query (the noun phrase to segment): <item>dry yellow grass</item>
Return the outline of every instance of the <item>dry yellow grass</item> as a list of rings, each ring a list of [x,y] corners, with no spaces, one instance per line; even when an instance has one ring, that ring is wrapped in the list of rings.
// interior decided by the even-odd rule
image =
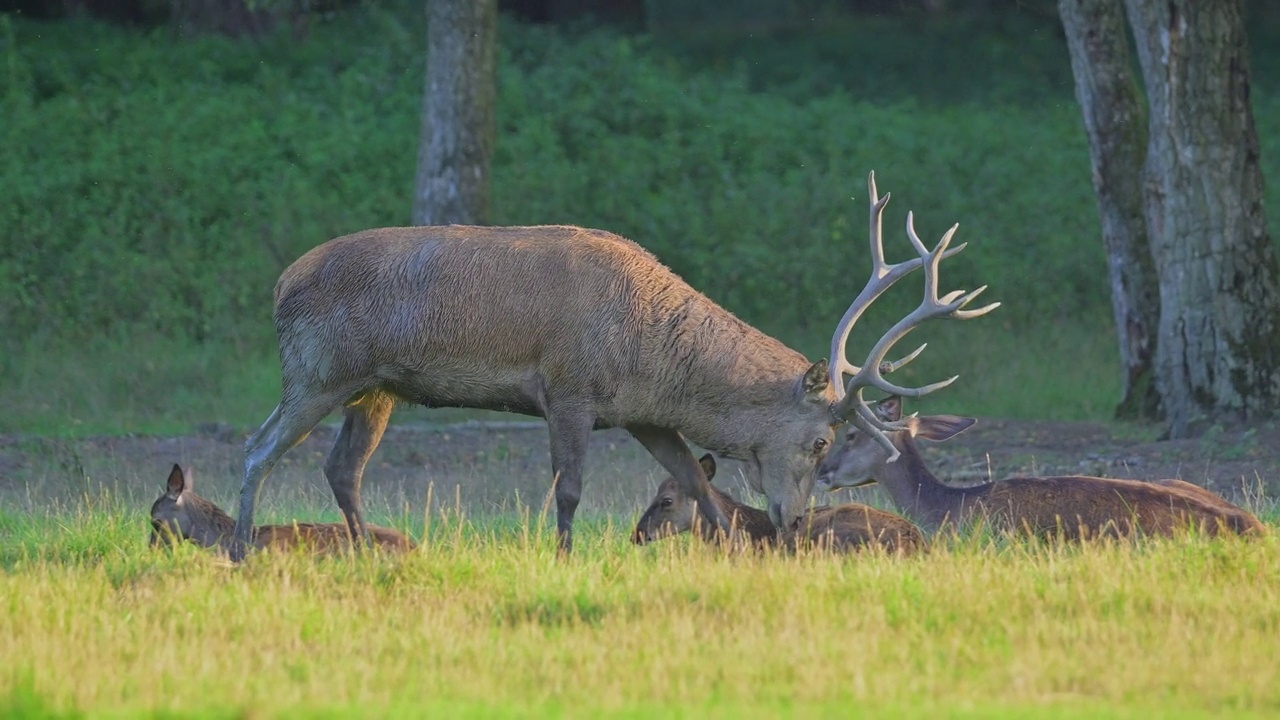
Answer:
[[[587,525],[576,557],[560,562],[548,534],[524,531],[521,523],[475,525],[436,520],[423,547],[406,559],[367,557],[317,561],[303,556],[261,556],[237,569],[191,547],[172,554],[148,551],[138,515],[9,519],[0,586],[0,693],[11,710],[82,710],[109,714],[142,711],[295,716],[298,712],[481,715],[574,714],[773,716],[847,714],[1037,716],[1266,714],[1280,709],[1280,545],[1274,536],[1258,541],[1192,539],[1075,548],[970,539],[943,544],[927,557],[731,557],[687,538],[637,550],[619,525]]]

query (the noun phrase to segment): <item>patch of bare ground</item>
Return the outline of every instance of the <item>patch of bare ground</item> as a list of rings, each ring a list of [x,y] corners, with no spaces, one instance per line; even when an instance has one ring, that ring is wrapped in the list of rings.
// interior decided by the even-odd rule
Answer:
[[[944,481],[965,484],[1023,474],[1084,474],[1141,479],[1178,478],[1210,488],[1231,499],[1266,511],[1280,486],[1280,425],[1273,423],[1238,429],[1214,429],[1194,440],[1160,441],[1155,428],[1097,423],[983,419],[969,431],[944,444],[923,444],[930,464]],[[429,490],[434,508],[461,510],[469,515],[511,512],[523,504],[538,509],[547,497],[551,479],[547,429],[540,420],[518,420],[431,426],[394,423],[366,471],[364,498],[372,516],[422,516]],[[51,504],[75,504],[88,492],[104,489],[144,511],[156,496],[173,462],[194,467],[198,490],[231,510],[238,493],[243,460],[242,444],[251,429],[206,423],[178,437],[118,436],[70,440],[0,436],[0,495],[8,506],[34,509]],[[646,505],[664,472],[625,431],[613,429],[592,433],[580,517],[605,513],[630,519]],[[266,483],[263,518],[314,519],[301,513],[337,515],[322,469],[338,425],[326,424],[286,455]],[[758,503],[759,498],[747,490],[734,462],[723,461],[719,483],[739,498]],[[887,500],[875,490],[849,490],[817,500],[821,503],[855,500],[888,507]]]

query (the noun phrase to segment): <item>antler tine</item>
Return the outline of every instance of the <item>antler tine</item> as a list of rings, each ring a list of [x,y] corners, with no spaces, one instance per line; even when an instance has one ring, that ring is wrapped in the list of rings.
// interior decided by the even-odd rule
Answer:
[[[885,433],[892,430],[883,426],[889,424],[875,416],[861,396],[862,388],[858,388],[845,397],[857,396],[857,401],[854,405],[854,416],[848,421],[883,447],[890,454],[886,462],[895,462],[901,453]],[[905,425],[905,421],[899,420],[893,425],[901,424]]]
[[[924,351],[928,343],[923,343],[918,348],[910,353],[906,356],[896,361],[885,361],[881,362],[879,367],[881,375],[893,373],[913,360]]]
[[[865,311],[878,297],[901,278],[923,266],[928,252],[920,245],[919,257],[894,264],[887,264],[883,244],[882,224],[883,212],[891,197],[891,192],[879,197],[873,170],[868,175],[869,209],[869,241],[872,264],[872,272],[865,286],[849,307],[833,334],[829,364],[829,377],[838,399],[844,397],[845,375],[857,375],[861,369],[848,361],[846,354],[846,344],[852,329]],[[944,251],[942,257],[948,257],[964,249],[964,244],[956,248]],[[899,367],[915,357],[911,356],[899,362]]]
[[[956,303],[957,309],[952,312],[951,316],[957,319],[963,320],[982,316],[1001,306],[1002,303],[998,301],[973,310],[967,310],[963,309],[966,305],[989,287],[985,285],[969,293]]]
[[[886,361],[885,357],[892,347],[922,323],[930,319],[949,317],[962,320],[983,315],[1000,306],[998,302],[973,310],[964,309],[988,287],[986,285],[970,292],[962,290],[953,291],[940,298],[938,294],[940,260],[964,250],[966,243],[950,250],[950,245],[959,227],[958,222],[945,232],[934,248],[930,249],[921,241],[914,227],[914,213],[908,212],[906,223],[907,235],[919,257],[888,267],[898,274],[887,285],[884,281],[889,275],[873,276],[842,321],[833,344],[833,379],[839,384],[834,368],[851,371],[852,376],[830,408],[834,417],[846,419],[871,436],[889,452],[889,462],[895,461],[899,455],[886,433],[905,426],[905,421],[887,422],[877,417],[866,404],[861,391],[871,386],[892,395],[918,397],[937,391],[953,383],[958,376],[915,388],[900,386],[885,379],[884,375],[896,371],[920,355],[927,343],[897,361]],[[845,341],[857,319],[871,302],[896,280],[920,266],[924,268],[924,293],[919,306],[892,326],[873,346],[861,367],[853,366],[843,355]],[[873,203],[873,234],[878,224],[878,209]]]

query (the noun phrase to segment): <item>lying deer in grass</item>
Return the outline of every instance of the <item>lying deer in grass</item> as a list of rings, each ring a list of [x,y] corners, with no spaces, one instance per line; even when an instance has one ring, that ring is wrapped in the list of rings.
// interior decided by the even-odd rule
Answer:
[[[865,505],[852,503],[834,507],[813,508],[800,518],[796,529],[779,533],[766,512],[739,502],[712,485],[708,494],[734,526],[735,531],[759,546],[782,545],[793,548],[799,545],[812,545],[838,551],[853,551],[878,546],[891,553],[913,554],[927,549],[927,542],[919,528],[903,517]],[[644,544],[690,530],[696,525],[704,538],[713,541],[721,535],[719,529],[702,522],[693,497],[684,491],[673,478],[669,477],[660,484],[656,495],[636,525],[632,538],[635,544]],[[707,453],[700,460],[708,482],[715,476],[716,465],[712,455]]]
[[[151,545],[188,540],[207,548],[229,549],[235,521],[211,501],[196,494],[192,488],[192,474],[175,464],[168,479],[164,493],[153,503],[151,510]],[[302,546],[317,552],[328,552],[346,550],[352,547],[349,527],[344,523],[317,524],[309,523],[261,526],[254,529],[252,541],[256,549],[290,550]],[[410,538],[395,530],[374,525],[365,525],[374,544],[386,551],[398,552],[412,550],[417,546]]]
[[[727,528],[728,522],[707,499],[701,469],[684,438],[742,463],[752,488],[767,495],[771,522],[789,528],[805,512],[817,466],[834,440],[834,428],[847,420],[878,434],[859,393],[844,391],[841,373],[858,371],[844,357],[844,345],[855,321],[891,284],[921,267],[926,271],[926,303],[903,323],[933,317],[971,318],[994,309],[963,310],[982,290],[937,297],[938,261],[964,248],[947,249],[956,226],[931,251],[918,240],[908,213],[908,235],[919,256],[893,265],[885,263],[880,221],[889,196],[879,197],[869,175],[872,275],[834,332],[831,359],[814,362],[745,323],[690,286],[638,244],[609,232],[566,226],[504,227],[445,226],[372,229],[331,240],[304,254],[283,272],[276,286],[274,315],[282,368],[282,399],[265,423],[246,442],[246,462],[231,558],[241,560],[251,539],[256,498],[273,465],[333,410],[344,405],[345,419],[323,469],[353,534],[364,534],[359,491],[364,467],[380,441],[397,400],[429,406],[492,409],[543,417],[548,422],[560,549],[571,551],[573,520],[582,490],[582,471],[590,431],[606,427],[625,427],[695,499],[710,524]],[[947,384],[937,384],[904,392],[921,395]]]
[[[902,398],[890,397],[877,405],[878,419],[896,428],[887,434],[902,458],[890,463],[886,451],[856,428],[848,431],[845,444],[828,456],[819,467],[817,489],[832,490],[878,482],[885,487],[899,510],[933,533],[947,523],[962,525],[982,517],[997,531],[1028,532],[1039,535],[1059,534],[1073,540],[1086,536],[1172,535],[1194,527],[1212,536],[1222,533],[1265,534],[1265,526],[1253,515],[1205,489],[1180,481],[1149,482],[1084,476],[1014,477],[969,487],[953,487],[943,484],[927,469],[914,438],[945,442],[974,424],[976,419],[946,415],[902,418]]]

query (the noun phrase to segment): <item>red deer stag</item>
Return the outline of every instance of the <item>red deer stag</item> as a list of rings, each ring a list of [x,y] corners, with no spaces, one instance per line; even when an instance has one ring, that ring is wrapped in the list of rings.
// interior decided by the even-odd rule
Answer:
[[[190,541],[207,548],[229,550],[235,521],[211,501],[195,493],[192,486],[192,474],[175,463],[162,494],[153,504],[151,510],[151,545]],[[252,540],[254,547],[261,549],[290,550],[302,546],[317,552],[340,551],[351,547],[350,531],[346,523],[315,524],[311,523],[297,523],[289,525],[260,526],[254,529]],[[417,546],[410,538],[395,530],[374,525],[365,525],[374,544],[386,551],[398,552],[411,550]]]
[[[816,488],[826,491],[878,482],[885,487],[899,510],[933,533],[948,523],[960,527],[979,517],[997,531],[1027,532],[1038,535],[1059,534],[1074,541],[1085,536],[1173,535],[1194,526],[1211,535],[1222,533],[1266,534],[1265,526],[1253,515],[1205,489],[1178,480],[1149,482],[1084,476],[1014,477],[969,487],[953,487],[943,484],[927,469],[914,438],[936,441],[948,440],[974,424],[976,419],[946,415],[902,418],[902,401],[898,396],[881,401],[876,410],[881,421],[900,427],[887,435],[902,459],[891,463],[885,450],[860,430],[849,429],[845,443],[820,464]]]
[[[927,542],[919,528],[903,517],[865,505],[855,503],[810,509],[801,517],[795,530],[780,533],[765,511],[742,504],[712,485],[707,493],[724,516],[730,518],[735,530],[757,546],[782,545],[793,548],[799,545],[812,545],[838,551],[855,551],[878,546],[890,553],[913,554],[927,549]],[[631,540],[640,545],[693,529],[696,523],[705,539],[715,541],[721,530],[702,522],[693,497],[684,491],[674,477],[668,477],[660,485],[654,498],[636,525]],[[712,454],[706,454],[700,460],[708,482],[715,477],[716,465]]]
[[[747,324],[687,284],[637,243],[604,231],[565,226],[507,227],[441,226],[373,229],[333,239],[307,252],[283,272],[276,286],[274,315],[282,368],[282,399],[263,426],[249,438],[232,558],[241,560],[251,537],[255,500],[274,464],[332,410],[344,405],[345,419],[323,469],[352,532],[363,534],[359,489],[365,464],[381,439],[396,399],[432,407],[464,407],[508,411],[543,417],[548,422],[560,550],[571,552],[573,520],[582,489],[583,462],[590,431],[605,427],[625,427],[683,487],[705,501],[701,469],[684,438],[744,464],[752,488],[767,495],[772,522],[789,528],[801,516],[813,487],[815,470],[845,418],[871,432],[883,431],[857,395],[842,393],[840,371],[854,368],[841,356],[814,362]],[[870,174],[872,276],[837,329],[832,345],[841,351],[854,321],[888,286],[920,267],[925,268],[934,316],[972,317],[992,309],[962,310],[981,291],[936,298],[938,261],[964,248],[947,249],[954,226],[932,252],[907,228],[920,257],[886,265],[880,233],[881,216],[889,195],[879,198]],[[698,504],[710,523],[728,527],[711,503]],[[919,395],[941,387],[940,383],[903,392]]]

